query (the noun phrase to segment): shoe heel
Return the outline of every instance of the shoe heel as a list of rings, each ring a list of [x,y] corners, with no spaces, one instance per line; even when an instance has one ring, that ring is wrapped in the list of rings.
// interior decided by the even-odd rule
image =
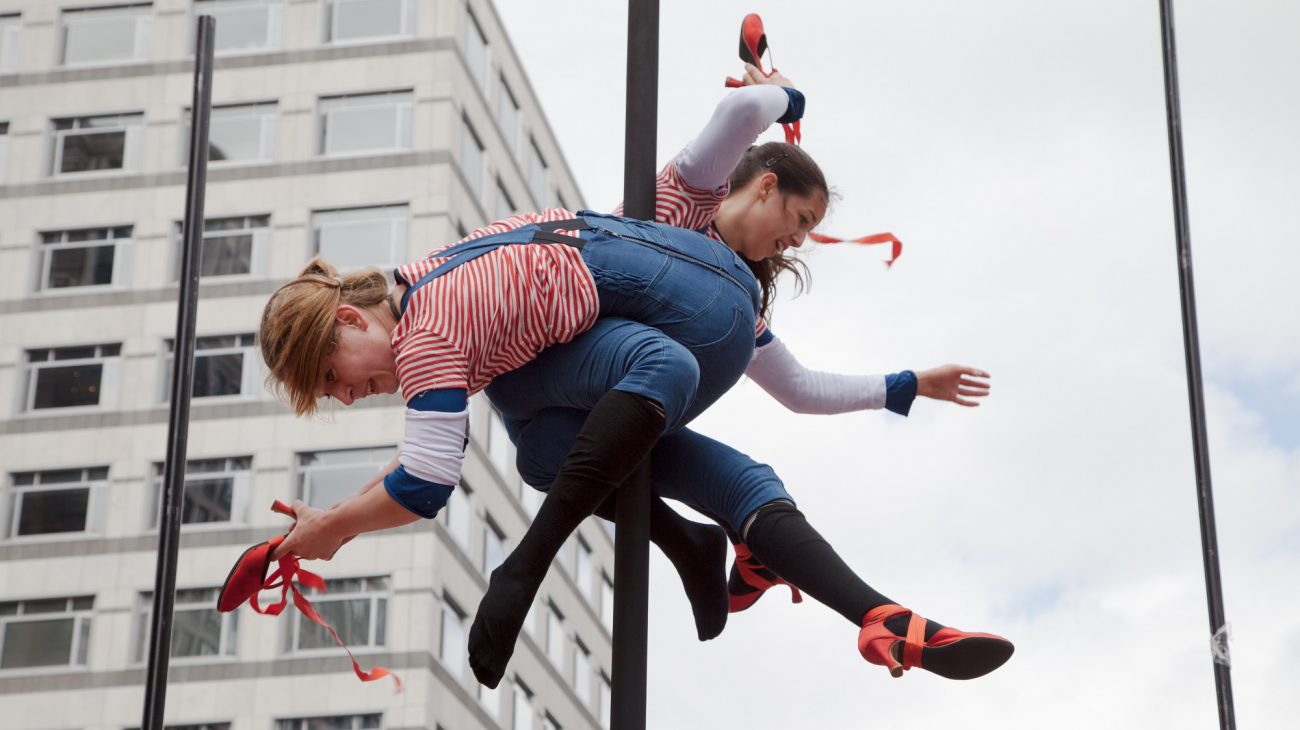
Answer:
[[[873,638],[860,637],[859,646],[860,653],[868,662],[886,667],[893,678],[901,678],[905,670],[901,663],[895,655],[894,646],[902,640],[892,636],[878,636]]]

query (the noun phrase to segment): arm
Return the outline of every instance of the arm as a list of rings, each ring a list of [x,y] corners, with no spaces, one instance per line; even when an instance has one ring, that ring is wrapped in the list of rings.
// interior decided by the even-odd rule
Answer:
[[[969,407],[979,405],[972,399],[988,396],[987,372],[962,365],[945,365],[915,373],[911,370],[885,375],[842,375],[811,370],[799,363],[785,345],[769,332],[764,332],[746,374],[777,400],[792,411],[811,414],[833,414],[870,409],[886,409],[906,417],[916,396],[948,401]]]
[[[374,480],[356,494],[323,511],[298,501],[293,504],[296,522],[286,539],[272,554],[272,560],[291,553],[305,559],[329,559],[343,543],[360,533],[392,528],[435,516],[446,503],[459,479],[464,456],[468,419],[466,392],[463,388],[427,392],[409,402],[406,414],[406,437],[394,470]],[[384,489],[372,488],[383,483]]]
[[[745,86],[730,93],[719,103],[709,121],[697,137],[689,143],[676,159],[677,167],[683,181],[692,187],[703,190],[713,190],[725,184],[746,150],[773,123],[797,113],[802,115],[803,97],[799,92],[784,85],[790,82],[777,74],[761,82]]]

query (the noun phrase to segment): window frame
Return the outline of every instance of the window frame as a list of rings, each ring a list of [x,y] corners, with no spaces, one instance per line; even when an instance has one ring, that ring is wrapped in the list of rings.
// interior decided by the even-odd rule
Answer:
[[[173,613],[195,611],[209,611],[216,614],[220,622],[219,649],[216,655],[183,656],[177,653],[174,647],[169,654],[171,664],[203,664],[238,661],[238,611],[223,613],[217,611],[215,603],[221,587],[204,586],[196,588],[177,588]],[[133,642],[132,666],[144,665],[148,658],[148,646],[153,606],[153,591],[137,592],[133,621],[135,636]],[[201,600],[182,601],[180,593],[202,591],[212,594]],[[176,623],[173,617],[172,627],[173,633],[172,642],[174,646]]]
[[[386,221],[389,226],[389,242],[391,259],[386,261],[371,261],[363,266],[376,266],[382,270],[406,264],[406,254],[409,247],[411,214],[409,203],[397,203],[393,204],[378,203],[371,205],[354,206],[342,208],[312,209],[309,220],[312,254],[322,255],[322,228],[319,221],[323,216],[328,223],[330,218],[337,218],[335,225],[342,224],[372,223],[378,221]],[[336,256],[327,256],[344,273],[360,267],[340,265]],[[371,212],[371,217],[359,216],[352,219],[349,214],[357,214],[366,211]],[[383,215],[384,210],[395,213],[400,210],[402,215],[389,214]]]
[[[316,107],[316,157],[332,159],[369,156],[380,154],[407,152],[414,149],[414,120],[415,98],[414,89],[396,89],[390,90],[318,95]],[[371,147],[331,152],[329,148],[330,126],[328,116],[339,110],[371,110],[392,108],[394,112],[394,130],[395,144],[387,147]],[[396,99],[390,102],[381,102],[380,99]]]
[[[248,234],[252,238],[248,273],[234,274],[201,274],[202,260],[200,266],[201,280],[226,282],[268,279],[269,263],[269,252],[273,229],[271,213],[252,213],[254,214],[205,217],[203,235],[205,255],[209,250],[209,240]],[[184,240],[183,221],[175,221],[173,228],[173,262],[172,267],[173,283],[180,282]],[[207,226],[233,220],[243,220],[243,228],[224,228],[209,230]],[[261,218],[266,220],[265,226],[255,225]]]
[[[508,554],[507,541],[504,530],[499,527],[496,522],[489,514],[485,513],[484,518],[482,572],[485,577],[490,577],[492,571],[502,563]],[[489,564],[489,548],[495,539],[497,550],[498,561],[494,564]]]
[[[536,695],[517,673],[512,684],[511,730],[532,730],[535,718],[535,709],[533,703]],[[519,727],[520,713],[521,706],[527,708],[526,727]]]
[[[518,153],[520,145],[520,141],[523,137],[523,116],[522,107],[519,102],[504,74],[499,74],[495,114],[501,133],[512,156]],[[507,117],[511,123],[507,125]]]
[[[85,345],[68,345],[28,348],[24,350],[25,358],[23,365],[23,391],[20,413],[25,416],[62,415],[91,413],[113,410],[117,407],[122,364],[121,343],[96,343]],[[95,404],[44,408],[38,409],[34,407],[40,370],[67,366],[100,364],[99,401]],[[32,353],[42,351],[52,354],[60,350],[69,350],[95,347],[96,354],[91,357],[68,359],[54,359],[50,357],[43,361],[32,361]],[[115,351],[110,355],[101,354],[105,347]]]
[[[534,197],[537,208],[545,208],[549,199],[548,193],[550,186],[550,167],[540,149],[535,137],[530,136],[527,148],[527,180],[530,193]],[[540,185],[540,189],[536,186]]]
[[[601,623],[612,636],[613,629],[614,580],[605,570],[601,570],[599,587],[600,597],[599,613]]]
[[[250,332],[229,333],[200,335],[195,338],[194,362],[192,367],[196,368],[199,357],[215,357],[236,354],[241,355],[240,392],[232,394],[210,395],[198,395],[191,392],[191,400],[205,404],[254,401],[262,398],[262,389],[258,387],[264,378],[264,373],[260,365],[261,361],[256,342],[256,333]],[[172,338],[165,338],[160,348],[161,360],[161,390],[159,394],[160,403],[165,404],[169,402],[172,373],[174,368],[175,344]],[[203,346],[205,339],[210,345],[214,340],[236,337],[236,344],[232,346]]]
[[[285,718],[276,718],[274,722],[274,730],[311,730],[306,723],[316,720],[332,720],[349,719],[353,720],[351,730],[378,730],[383,727],[383,712],[378,713],[360,713],[348,715],[320,715]],[[366,723],[373,718],[373,724]]]
[[[449,594],[444,593],[439,608],[439,642],[437,658],[439,662],[458,682],[463,681],[468,664],[468,658],[465,643],[468,633],[467,623],[469,616]],[[448,631],[449,622],[459,627],[458,638],[455,642],[449,642]],[[452,656],[448,656],[451,651],[456,653]],[[456,665],[452,666],[454,660]]]
[[[36,265],[37,269],[34,293],[44,297],[66,296],[98,291],[119,291],[129,288],[129,274],[131,270],[131,255],[135,244],[134,228],[133,224],[111,224],[81,228],[45,230],[38,232]],[[112,247],[114,259],[110,281],[105,284],[85,284],[62,287],[49,286],[54,251]],[[87,232],[100,230],[106,234],[105,238],[83,241],[64,241],[53,243],[44,240],[47,236],[60,235],[66,238],[68,234]],[[127,230],[126,236],[117,237],[117,231]]]
[[[310,505],[316,506],[310,497],[309,489],[310,475],[320,472],[343,471],[375,464],[371,477],[389,463],[398,451],[398,446],[391,444],[380,444],[371,446],[361,446],[338,449],[334,448],[294,451],[294,471],[295,487],[298,498]],[[359,454],[367,451],[367,459],[359,459],[340,464],[313,465],[304,463],[306,459],[314,457],[319,454]]]
[[[265,45],[222,50],[214,38],[214,57],[223,57],[248,55],[278,51],[283,48],[284,30],[283,23],[285,0],[194,0],[191,4],[189,55],[194,56],[197,36],[194,30],[197,26],[194,20],[201,15],[211,15],[217,21],[218,35],[220,32],[222,15],[230,13],[235,9],[243,9],[261,7],[266,9],[266,24]]]
[[[272,163],[278,160],[279,134],[279,102],[274,100],[215,105],[211,108],[208,166],[218,168],[225,168]],[[260,154],[256,158],[216,160],[211,159],[212,139],[212,125],[224,121],[243,118],[253,118],[259,121],[258,145]],[[180,145],[178,167],[184,167],[188,165],[192,118],[192,108],[186,107],[182,112],[179,141]]]
[[[0,74],[12,73],[16,72],[23,26],[21,12],[13,13],[0,13]],[[1,171],[0,171],[0,180],[4,179]]]
[[[181,530],[188,531],[221,530],[248,524],[248,512],[254,469],[253,455],[248,454],[233,456],[222,456],[187,459],[186,467],[182,482],[182,500],[184,495],[185,487],[190,481],[203,481],[228,477],[232,479],[231,492],[230,519],[223,521],[181,522]],[[160,496],[165,480],[165,462],[153,461],[150,479],[151,493],[148,528],[151,533],[159,531],[160,515]],[[206,470],[192,470],[196,466],[214,462],[225,462],[222,469]],[[246,460],[247,468],[238,468],[235,463]]]
[[[481,23],[473,9],[466,2],[465,9],[465,27],[461,40],[465,63],[470,76],[480,90],[485,90],[489,81],[491,68],[490,49],[491,45]],[[480,43],[470,43],[475,37]]]
[[[504,220],[520,210],[515,204],[504,184],[504,180],[499,176],[496,179],[493,216],[495,220]]]
[[[0,540],[6,543],[25,543],[49,541],[64,541],[82,538],[93,538],[101,535],[105,516],[110,467],[106,465],[95,466],[19,471],[9,472],[3,500],[0,504]],[[37,533],[23,535],[17,534],[18,524],[22,514],[21,498],[30,493],[65,491],[83,488],[87,491],[87,498],[83,529],[77,531]],[[81,480],[74,482],[54,482],[43,485],[40,480],[41,475],[57,472],[77,470],[82,472]],[[16,483],[20,475],[32,475],[33,483],[20,485]],[[102,470],[104,476],[97,478],[96,473]]]
[[[7,184],[7,172],[10,122],[7,120],[0,120],[0,185]],[[3,27],[0,25],[0,34],[3,34]],[[0,69],[0,73],[4,72]]]
[[[472,199],[480,205],[484,203],[488,174],[488,154],[481,138],[467,114],[462,114],[460,131],[461,139],[458,151],[460,166]],[[468,155],[473,149],[477,150],[476,160],[467,159]]]
[[[579,534],[575,533],[576,542],[574,572],[574,581],[579,593],[589,604],[593,602],[596,582],[595,577],[595,568],[594,551],[587,541]]]
[[[77,177],[82,178],[105,177],[139,173],[141,140],[145,126],[143,112],[123,112],[121,113],[63,116],[50,119],[49,178]],[[112,133],[123,132],[123,167],[94,170],[60,171],[64,153],[64,141],[69,137]],[[118,119],[119,125],[112,127],[80,127],[83,122],[96,119]],[[58,123],[71,121],[75,126],[70,129],[58,129]],[[82,128],[94,131],[81,132]]]
[[[386,650],[388,646],[388,633],[391,622],[389,614],[393,598],[392,581],[390,575],[366,575],[353,578],[327,579],[325,593],[309,588],[303,591],[319,612],[323,604],[347,601],[369,600],[370,604],[370,620],[365,644],[343,637],[348,649],[354,654]],[[304,615],[296,614],[295,619],[287,630],[288,646],[286,653],[295,657],[334,655],[339,648],[332,643],[316,648],[301,648],[299,644],[301,639],[301,630],[305,622],[311,622]],[[342,592],[335,586],[344,580],[383,581],[385,586],[381,589],[370,589],[364,588],[360,591]],[[378,637],[380,623],[384,626],[384,637]],[[382,622],[377,619],[382,614]]]
[[[66,618],[71,618],[73,622],[69,661],[64,664],[53,664],[0,668],[0,676],[56,673],[70,671],[84,671],[89,665],[89,646],[94,610],[94,595],[82,595],[0,601],[0,657],[3,655],[8,626],[15,623],[29,623]],[[22,613],[26,604],[52,601],[65,600],[65,608],[60,612]],[[15,618],[23,616],[36,616],[45,617],[26,621]],[[15,613],[9,613],[3,609],[7,605],[15,605]],[[77,601],[89,601],[89,606],[77,607]]]
[[[136,63],[147,63],[150,59],[154,7],[152,2],[122,2],[117,4],[60,9],[56,30],[57,34],[55,68],[87,68],[122,65]],[[132,56],[125,59],[119,58],[68,63],[67,59],[69,18],[77,19],[74,25],[108,24],[113,16],[134,16]],[[126,12],[134,7],[136,12]]]
[[[379,43],[412,38],[417,32],[416,3],[412,0],[401,0],[401,29],[398,33],[378,36],[368,36],[346,39],[330,38],[336,25],[339,4],[372,2],[376,0],[321,0],[321,30],[320,43],[329,46],[340,46]]]
[[[548,599],[547,604],[547,633],[546,656],[550,662],[557,670],[561,676],[565,676],[568,651],[568,639],[565,626],[565,616],[553,599]]]

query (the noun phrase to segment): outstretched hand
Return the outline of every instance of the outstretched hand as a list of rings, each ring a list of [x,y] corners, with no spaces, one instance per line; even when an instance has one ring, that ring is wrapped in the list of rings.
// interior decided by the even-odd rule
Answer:
[[[291,553],[304,560],[322,559],[327,560],[332,558],[336,551],[354,536],[337,534],[331,529],[328,515],[329,511],[310,506],[298,499],[291,505],[296,521],[285,540],[271,553],[270,560],[275,561]]]
[[[967,407],[975,407],[980,404],[973,399],[982,398],[988,395],[990,387],[986,379],[991,377],[988,372],[962,365],[949,364],[926,370],[917,372],[917,395],[937,400],[948,401]]]
[[[742,79],[742,85],[756,85],[760,84],[775,85],[781,86],[787,88],[796,88],[792,82],[778,71],[773,70],[770,76],[765,74],[758,68],[752,64],[745,63],[745,73]]]

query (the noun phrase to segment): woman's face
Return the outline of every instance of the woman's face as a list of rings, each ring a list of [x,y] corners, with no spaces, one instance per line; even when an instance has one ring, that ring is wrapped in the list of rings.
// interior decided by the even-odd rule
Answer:
[[[810,196],[781,192],[777,186],[775,173],[766,173],[752,181],[741,192],[741,202],[748,203],[743,215],[737,216],[735,229],[728,242],[736,252],[748,260],[757,261],[779,255],[789,248],[797,248],[802,245],[809,231],[820,223],[826,212],[827,204],[826,197],[818,192]]]
[[[387,331],[365,310],[344,304],[339,306],[336,321],[336,340],[334,348],[326,357],[326,368],[320,390],[321,395],[333,398],[346,406],[362,398],[378,393],[395,393],[398,389],[395,358]]]

